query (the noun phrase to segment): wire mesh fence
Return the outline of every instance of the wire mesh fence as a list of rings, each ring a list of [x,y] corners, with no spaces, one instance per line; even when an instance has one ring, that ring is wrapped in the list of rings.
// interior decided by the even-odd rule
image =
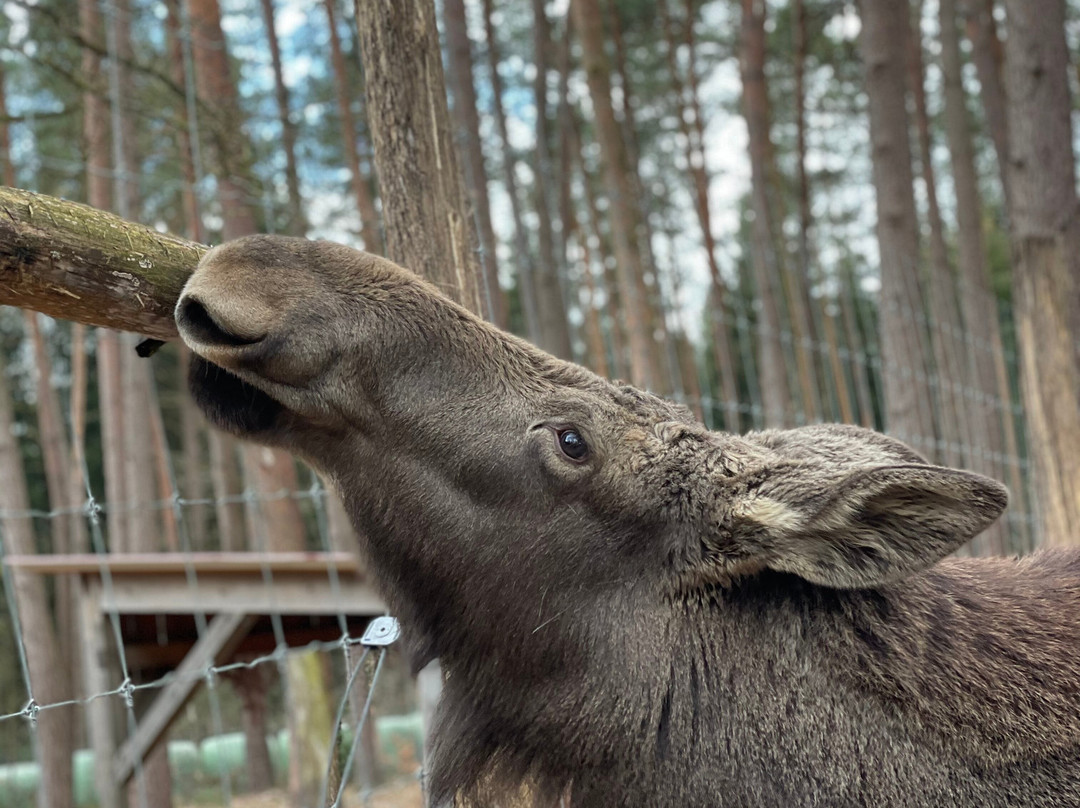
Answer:
[[[63,715],[63,734],[86,734],[91,750],[74,750],[75,805],[160,805],[160,770],[148,771],[147,757],[169,726],[181,726],[179,735],[206,734],[197,747],[190,741],[166,745],[171,787],[178,799],[232,805],[243,790],[259,785],[244,781],[241,758],[257,754],[240,743],[236,723],[245,723],[245,672],[273,678],[271,716],[253,716],[267,724],[275,777],[312,805],[341,805],[351,783],[356,804],[369,804],[378,796],[371,743],[372,710],[398,630],[349,554],[331,552],[326,512],[327,492],[314,475],[306,489],[259,494],[250,489],[223,501],[253,507],[284,499],[308,505],[311,552],[223,554],[194,551],[186,525],[191,509],[224,503],[213,499],[185,500],[170,466],[171,498],[147,502],[104,503],[92,488],[90,470],[84,464],[85,500],[76,508],[0,510],[0,531],[11,531],[21,524],[46,534],[59,522],[75,517],[86,522],[91,553],[56,557],[6,555],[0,541],[6,626],[14,658],[0,700],[0,804],[33,805],[38,794],[49,794],[48,743],[56,741],[56,732],[42,731],[54,715]],[[180,552],[165,556],[122,556],[109,553],[105,524],[110,512],[128,515],[140,511],[170,515],[179,527]],[[63,648],[67,698],[55,699],[57,688],[42,669],[42,618],[48,622],[49,601],[33,595],[47,587],[53,592],[57,634],[74,615],[73,647]],[[397,751],[383,763],[414,783],[394,804],[419,804],[420,732],[416,721],[398,721]],[[414,704],[398,662],[392,666],[399,693],[387,702],[398,713]],[[294,703],[312,700],[294,691],[307,687],[323,690],[323,722]],[[58,594],[65,582],[78,584],[72,612],[64,613]],[[302,743],[315,743],[321,772],[309,761],[296,761]],[[292,663],[314,658],[317,676],[298,675]],[[191,596],[181,603],[172,597],[178,586]]]

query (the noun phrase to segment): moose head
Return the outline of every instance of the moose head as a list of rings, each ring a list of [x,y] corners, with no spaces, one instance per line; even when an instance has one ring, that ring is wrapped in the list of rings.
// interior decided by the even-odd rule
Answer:
[[[514,773],[582,781],[582,769],[619,758],[618,744],[608,739],[588,751],[573,746],[582,728],[567,730],[545,706],[523,707],[528,698],[552,699],[570,711],[598,709],[581,688],[604,688],[614,659],[630,680],[642,672],[639,693],[653,693],[669,670],[670,643],[721,620],[729,594],[780,585],[810,591],[851,592],[900,585],[950,554],[1000,515],[1008,498],[1003,485],[973,473],[934,466],[900,442],[860,427],[823,425],[739,435],[708,431],[685,408],[629,386],[611,383],[572,363],[561,361],[479,319],[419,278],[386,260],[333,243],[255,235],[219,246],[205,255],[175,307],[180,334],[194,353],[189,388],[213,424],[244,438],[289,450],[323,473],[342,495],[368,560],[402,626],[415,666],[440,656],[449,675],[443,726],[468,721],[491,753],[517,745],[524,751]],[[443,743],[444,789],[451,792],[483,777],[483,765]],[[674,723],[675,706],[650,696],[650,716]],[[477,688],[492,677],[515,684],[484,696]],[[538,751],[560,726],[560,753]]]

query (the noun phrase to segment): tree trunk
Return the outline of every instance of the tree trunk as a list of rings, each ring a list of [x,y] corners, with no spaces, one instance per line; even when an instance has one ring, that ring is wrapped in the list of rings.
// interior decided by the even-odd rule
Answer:
[[[1012,224],[1015,248],[1014,293],[1023,390],[1043,541],[1049,544],[1074,544],[1080,536],[1080,454],[1074,448],[1080,445],[1080,362],[1076,343],[1080,263],[1080,235],[1068,83],[1068,54],[1065,37],[1064,0],[1007,0],[1009,35],[1006,41],[1006,85],[1010,157],[1008,164]]]
[[[510,203],[519,293],[525,322],[525,333],[532,342],[539,344],[541,339],[540,320],[535,288],[536,269],[526,230],[523,223],[516,173],[517,161],[509,141],[505,111],[502,102],[503,87],[499,73],[500,51],[494,30],[492,0],[483,0],[484,18],[492,97],[492,104],[502,157],[503,177]]]
[[[33,350],[36,375],[38,441],[44,463],[47,490],[50,510],[59,511],[70,509],[70,514],[53,516],[49,521],[51,536],[51,551],[58,554],[75,552],[86,543],[85,516],[77,507],[85,500],[85,492],[73,498],[72,477],[82,478],[71,467],[71,451],[52,375],[52,362],[35,313],[26,311],[23,317]],[[67,692],[74,692],[75,680],[72,669],[79,657],[75,627],[78,623],[75,582],[66,576],[56,581],[55,595],[59,646]]]
[[[1004,480],[1009,477],[1013,497],[1023,501],[1024,488],[1015,463],[1007,469],[1001,459],[1007,444],[1009,455],[1014,459],[1019,457],[1018,441],[1013,427],[1012,394],[1006,368],[996,301],[991,287],[983,239],[982,219],[983,203],[979,189],[965,92],[962,81],[963,64],[960,47],[956,0],[940,0],[939,7],[942,70],[944,89],[944,115],[956,200],[958,265],[960,272],[960,302],[966,329],[969,336],[967,376],[975,394],[966,404],[975,440],[972,468],[984,474]],[[991,543],[1004,549],[1005,530],[996,525],[990,529]]]
[[[609,377],[610,371],[600,318],[598,285],[594,273],[593,252],[589,242],[589,234],[582,230],[574,206],[574,201],[569,191],[575,173],[579,168],[583,184],[590,182],[581,159],[580,147],[575,124],[571,120],[565,128],[566,139],[564,145],[565,154],[569,155],[572,162],[568,166],[565,178],[569,196],[562,215],[566,244],[575,239],[580,254],[579,275],[584,286],[587,299],[582,302],[586,348],[586,364],[600,376]]]
[[[379,183],[383,190],[384,216],[388,257],[431,281],[445,293],[474,312],[481,312],[479,288],[480,271],[475,248],[477,243],[451,134],[433,0],[419,0],[413,3],[373,3],[357,0],[356,10],[365,78],[365,93]],[[425,194],[414,193],[417,188],[425,188]]]
[[[572,359],[570,333],[563,291],[563,263],[556,254],[552,217],[553,199],[547,180],[554,175],[551,153],[549,107],[547,95],[552,43],[550,25],[545,8],[545,0],[532,0],[534,25],[534,61],[536,72],[533,86],[536,111],[535,131],[536,153],[536,164],[534,172],[534,192],[539,252],[539,260],[534,278],[536,299],[541,338],[540,347],[564,359]]]
[[[742,0],[740,71],[743,85],[743,108],[748,130],[751,167],[752,243],[753,252],[750,257],[754,272],[756,292],[761,307],[758,313],[758,366],[765,427],[789,426],[794,417],[781,335],[783,324],[781,319],[778,257],[773,239],[775,230],[768,186],[771,149],[768,95],[764,69],[766,48],[764,5],[760,0]]]
[[[910,28],[908,4],[884,0],[863,0],[862,11],[861,46],[866,73],[874,179],[877,202],[877,231],[881,268],[880,342],[887,431],[926,454],[933,454],[936,441],[928,380],[925,323],[919,275],[920,256],[919,233],[914,196],[905,82],[906,46]]]
[[[243,731],[246,738],[267,736],[266,720],[268,684],[266,670],[255,668],[241,668],[230,672],[225,676],[239,695],[241,702],[241,719]],[[268,748],[265,743],[255,747],[245,758],[245,785],[249,791],[258,792],[265,791],[273,786],[273,770]],[[304,803],[293,803],[300,806]]]
[[[203,445],[206,430],[205,422],[190,396],[183,396],[180,403],[182,452],[181,494],[189,502],[183,514],[191,547],[196,550],[208,550],[208,507],[197,500],[205,499],[207,492]],[[185,235],[198,243],[204,240],[201,212],[195,190],[198,179],[194,164],[193,141],[190,132],[190,123],[186,106],[181,110],[177,134],[177,150],[179,154],[182,182],[181,195]],[[179,0],[167,0],[166,39],[170,62],[170,75],[177,86],[187,90],[187,75],[183,44],[181,40]],[[185,389],[190,356],[189,350],[182,343],[179,347],[180,388]]]
[[[639,212],[634,196],[630,164],[623,136],[615,116],[611,98],[610,69],[603,42],[603,20],[597,0],[571,0],[571,14],[582,45],[582,58],[593,106],[597,135],[599,140],[612,224],[612,237],[618,273],[622,315],[630,349],[630,378],[633,383],[646,389],[663,390],[664,379],[657,350],[657,327],[650,303],[650,291],[645,282],[644,267],[636,239],[640,229]]]
[[[215,168],[218,195],[224,224],[222,238],[229,240],[258,230],[249,170],[251,154],[244,132],[225,39],[221,26],[221,16],[218,0],[188,0],[195,78],[197,94],[206,115],[203,123],[209,130],[210,152]]]
[[[995,0],[960,0],[962,13],[967,21],[968,36],[972,44],[972,56],[981,88],[980,96],[989,133],[996,153],[1005,201],[1009,198],[1008,164],[1010,151],[1003,69],[1004,55],[994,16]]]
[[[964,334],[960,325],[954,274],[949,259],[940,207],[938,203],[936,175],[933,166],[929,115],[927,110],[921,29],[917,25],[922,16],[923,2],[919,0],[914,5],[914,21],[908,42],[908,72],[913,95],[919,158],[927,202],[927,217],[930,229],[930,259],[928,273],[928,303],[932,352],[935,361],[940,449],[934,454],[941,463],[954,467],[963,467],[972,441],[966,418],[967,413],[964,390],[969,384],[966,373]]]
[[[666,44],[666,54],[673,92],[679,100],[678,117],[681,131],[686,141],[686,159],[691,178],[694,206],[701,232],[710,278],[708,321],[724,408],[724,428],[738,432],[739,424],[736,366],[728,328],[726,305],[727,290],[718,263],[708,194],[710,182],[702,141],[703,123],[696,119],[701,110],[698,102],[692,3],[688,3],[684,35],[688,64],[685,83],[681,77],[677,56],[678,42],[666,0],[661,0],[659,8]]]
[[[0,63],[0,119],[0,159],[0,183],[9,187],[17,185],[16,172],[11,156],[10,129],[7,118],[6,85],[6,76],[4,68]]]
[[[386,249],[379,228],[379,219],[366,174],[362,171],[357,140],[357,129],[351,105],[350,85],[336,20],[336,0],[324,0],[324,6],[327,14],[331,49],[331,59],[334,72],[337,102],[342,131],[343,149],[361,222],[361,236],[366,250],[381,253]]]
[[[800,275],[809,281],[813,276],[813,268],[817,265],[812,233],[814,225],[812,210],[810,181],[807,169],[808,137],[805,69],[808,47],[807,16],[804,0],[793,0],[793,48],[796,130],[796,172],[798,219],[797,255]],[[822,378],[818,389],[824,414],[826,392],[831,388],[835,404],[832,408],[832,417],[847,423],[854,423],[855,411],[855,397],[843,371],[836,318],[821,301],[810,300],[808,294],[807,307],[812,314],[817,314],[827,353],[831,384]],[[813,332],[809,338],[814,341]]]
[[[45,705],[65,701],[70,695],[44,580],[40,575],[13,571],[14,597],[18,614],[10,617],[18,621],[25,650],[32,694],[27,692],[27,701],[32,697],[34,705]],[[14,421],[5,368],[0,362],[0,537],[5,555],[30,555],[36,552],[31,518],[12,515],[28,512],[30,505],[20,450],[15,439]],[[72,757],[74,739],[71,729],[72,718],[70,708],[55,708],[37,713],[36,729],[32,734],[35,757],[42,769],[40,800],[39,804],[48,808],[71,808],[73,804]]]
[[[487,176],[482,147],[476,93],[473,77],[473,52],[467,29],[467,21],[464,0],[445,0],[443,13],[446,31],[450,82],[454,101],[452,109],[458,134],[457,141],[461,145],[470,197],[474,211],[482,250],[481,263],[483,270],[481,296],[484,315],[503,330],[509,327],[507,301],[499,283],[497,255],[497,242],[492,223],[487,183]]]
[[[296,157],[296,147],[297,131],[290,110],[289,92],[284,80],[280,48],[275,23],[274,0],[261,0],[261,7],[269,43],[275,86],[275,96],[282,133],[281,146],[286,161],[285,170],[289,215],[284,231],[287,235],[302,236],[307,232],[307,223],[303,208]]]

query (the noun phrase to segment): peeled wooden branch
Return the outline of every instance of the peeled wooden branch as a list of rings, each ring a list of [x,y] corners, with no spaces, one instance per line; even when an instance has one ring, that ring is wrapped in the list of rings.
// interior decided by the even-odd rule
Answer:
[[[17,189],[0,187],[0,303],[43,312],[55,317],[113,329],[131,331],[163,340],[177,337],[171,311],[186,280],[207,247],[140,225],[91,207]]]

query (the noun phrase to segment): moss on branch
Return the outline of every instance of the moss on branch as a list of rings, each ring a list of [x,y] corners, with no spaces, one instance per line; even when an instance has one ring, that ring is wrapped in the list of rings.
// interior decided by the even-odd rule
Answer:
[[[55,317],[113,329],[131,331],[163,340],[177,337],[171,312],[183,286],[207,247],[120,218],[112,214],[80,204],[12,188],[0,187],[0,303],[40,311]]]

